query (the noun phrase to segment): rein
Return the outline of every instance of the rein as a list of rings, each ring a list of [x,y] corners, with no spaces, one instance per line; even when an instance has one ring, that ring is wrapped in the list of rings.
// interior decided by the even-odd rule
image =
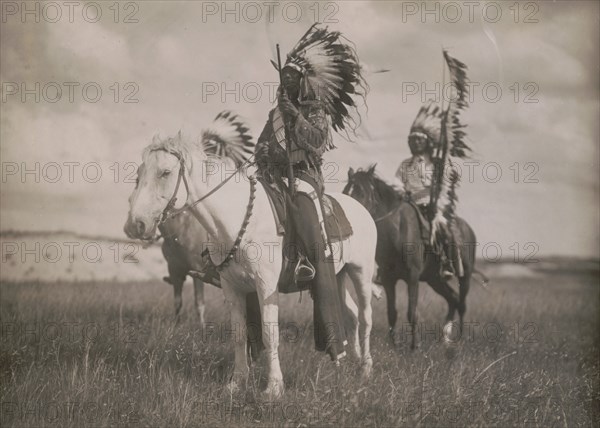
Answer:
[[[396,206],[391,209],[385,214],[373,220],[376,222],[376,223],[381,221],[392,215],[397,209],[398,207]],[[372,194],[369,199],[369,201],[372,201],[374,199],[376,203],[378,201],[377,196],[373,197]]]
[[[167,205],[161,214],[158,225],[162,225],[165,221],[178,215],[195,206],[215,193],[220,189],[240,171],[247,165],[251,164],[250,160],[254,155],[250,156],[247,160],[236,169],[233,173],[205,195],[190,204],[186,202],[182,207],[174,210],[173,209],[177,199],[176,194],[177,196],[181,181],[183,181],[188,195],[189,195],[189,186],[185,174],[185,167],[183,158],[178,153],[168,152],[176,156],[180,161],[180,166],[177,183],[172,196]]]
[[[177,153],[170,152],[178,158],[180,162],[180,167],[177,182],[172,196],[167,205],[160,216],[158,226],[162,225],[165,221],[178,215],[195,206],[215,193],[220,189],[242,169],[251,163],[250,161],[254,155],[252,155],[234,171],[235,172],[220,183],[207,194],[190,204],[186,203],[181,208],[173,210],[176,200],[181,181],[183,181],[188,196],[190,192],[188,183],[185,174],[185,166],[183,158]],[[231,248],[221,263],[215,266],[216,270],[219,271],[226,267],[233,258],[238,250],[252,215],[255,197],[257,179],[253,176],[249,176],[250,186],[250,194],[245,216],[237,236]],[[201,254],[204,256],[208,249]],[[199,221],[198,216],[193,216]]]
[[[376,223],[381,221],[393,214],[397,209],[397,207],[395,207],[388,212],[382,216],[381,216],[374,220]]]
[[[253,176],[249,177],[250,183],[250,193],[249,200],[245,216],[237,237],[228,253],[220,264],[214,267],[219,271],[220,271],[229,264],[230,261],[232,260],[240,245],[248,225],[251,217],[254,204],[256,185],[257,179]]]

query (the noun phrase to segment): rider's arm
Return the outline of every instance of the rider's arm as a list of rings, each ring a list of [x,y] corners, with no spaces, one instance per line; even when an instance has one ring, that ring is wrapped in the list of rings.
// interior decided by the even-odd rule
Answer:
[[[400,165],[397,170],[395,175],[393,184],[397,187],[404,192],[410,191],[407,185],[408,181],[407,177],[410,167],[410,160],[404,160]]]
[[[330,142],[329,125],[325,111],[320,101],[312,101],[308,102],[304,102],[300,109],[292,130],[295,136],[296,143],[302,148],[317,155],[323,154],[328,147]]]
[[[402,173],[402,166],[401,164],[398,168],[392,181],[392,183],[399,191],[404,192],[404,184],[402,180],[401,181]]]

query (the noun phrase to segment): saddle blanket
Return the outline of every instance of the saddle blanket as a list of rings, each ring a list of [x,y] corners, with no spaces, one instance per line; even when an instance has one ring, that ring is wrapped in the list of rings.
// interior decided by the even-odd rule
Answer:
[[[329,195],[325,195],[322,206],[322,211],[318,199],[312,186],[301,180],[296,180],[297,191],[308,194],[314,202],[323,234],[328,237],[331,247],[325,248],[326,255],[333,258],[335,274],[339,273],[345,264],[343,250],[344,243],[353,233],[351,225],[338,201]],[[288,247],[286,243],[295,238],[285,234],[286,209],[286,195],[277,188],[261,181],[269,199],[277,228],[277,234],[284,237],[284,248]],[[297,263],[284,255],[282,269],[278,283],[278,290],[285,294],[310,289],[311,281],[300,281],[296,278],[294,269]]]
[[[323,199],[323,210],[325,230],[331,243],[343,241],[352,236],[353,232],[352,227],[338,201],[327,193]],[[285,195],[273,186],[261,181],[270,202],[277,227],[278,236],[285,235],[286,207]],[[300,186],[298,192],[308,193],[313,190],[311,186],[301,180],[297,180]],[[320,220],[322,220],[320,213],[322,211],[318,205],[318,200],[313,198]]]

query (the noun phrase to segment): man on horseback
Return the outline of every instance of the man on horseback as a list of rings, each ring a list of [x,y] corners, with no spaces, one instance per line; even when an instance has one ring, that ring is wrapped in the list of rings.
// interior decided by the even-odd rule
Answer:
[[[350,94],[364,95],[365,84],[361,74],[357,56],[353,49],[342,41],[340,32],[331,32],[315,23],[287,56],[287,60],[281,72],[281,81],[277,107],[270,111],[268,120],[258,140],[256,147],[256,160],[259,176],[287,192],[288,219],[293,224],[294,234],[307,260],[302,267],[305,276],[312,277],[312,294],[314,303],[315,343],[317,350],[326,351],[334,361],[344,356],[345,334],[343,328],[341,305],[334,268],[333,256],[323,219],[324,180],[321,172],[322,156],[324,152],[335,147],[332,141],[330,125],[337,131],[349,129],[353,131],[349,108],[356,108]]]
[[[446,279],[452,278],[456,272],[455,268],[460,264],[460,252],[456,249],[458,240],[454,232],[454,228],[450,226],[440,211],[435,212],[432,202],[432,185],[434,181],[434,174],[441,174],[441,180],[446,180],[457,170],[448,159],[443,166],[439,159],[433,159],[435,146],[439,144],[442,115],[441,109],[430,101],[421,108],[412,126],[408,139],[408,143],[412,156],[401,163],[396,173],[396,178],[403,188],[406,199],[418,207],[420,211],[427,220],[436,224],[439,233],[432,235],[432,240],[437,239],[435,243],[441,264],[441,275]]]
[[[431,100],[422,107],[412,125],[408,140],[412,157],[402,162],[396,174],[406,193],[408,200],[420,208],[431,225],[430,243],[441,260],[441,273],[444,278],[451,278],[455,273],[461,278],[464,274],[460,248],[461,244],[460,235],[456,230],[456,190],[460,177],[450,158],[466,158],[470,148],[464,141],[466,134],[459,116],[460,112],[467,107],[468,81],[466,64],[450,56],[444,49],[443,54],[449,73],[452,86],[456,91],[456,96],[449,100],[445,108],[435,105]]]

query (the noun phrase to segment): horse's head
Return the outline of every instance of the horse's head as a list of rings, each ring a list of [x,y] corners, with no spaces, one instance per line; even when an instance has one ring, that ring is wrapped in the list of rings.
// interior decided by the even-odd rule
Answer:
[[[144,151],[142,156],[143,162],[138,169],[138,174],[135,188],[129,199],[130,208],[128,218],[124,227],[125,234],[133,239],[151,240],[154,236],[162,215],[170,202],[176,197],[180,205],[186,201],[187,195],[183,180],[185,175],[191,171],[191,145],[184,143],[180,132],[176,137],[162,140],[155,136],[152,143]]]
[[[398,189],[379,178],[375,172],[376,165],[372,165],[367,170],[359,169],[355,172],[351,167],[348,172],[348,183],[342,192],[352,197],[362,204],[372,215],[381,208],[390,208],[396,205],[401,199],[401,195]]]
[[[354,198],[369,210],[373,209],[377,202],[377,198],[375,186],[376,180],[375,169],[376,165],[373,165],[366,170],[359,168],[356,172],[352,167],[348,171],[348,181],[343,191],[343,193],[348,195]]]

